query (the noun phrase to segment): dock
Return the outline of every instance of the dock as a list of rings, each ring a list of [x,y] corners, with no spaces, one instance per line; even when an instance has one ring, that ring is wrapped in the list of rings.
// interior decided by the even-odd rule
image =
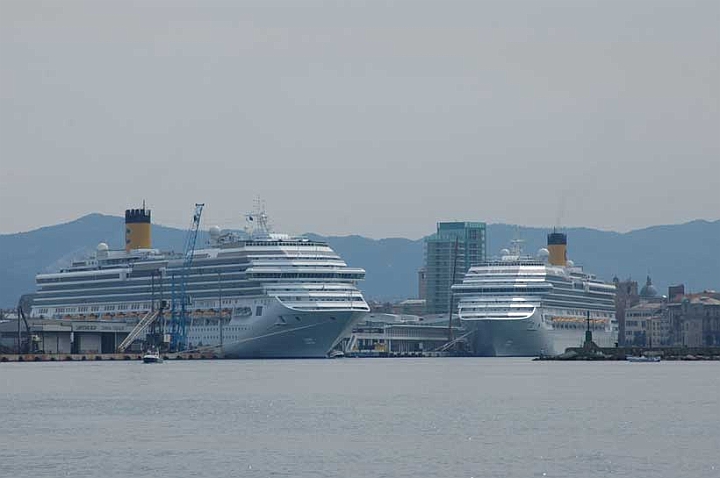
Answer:
[[[0,354],[0,363],[17,362],[71,362],[94,361],[142,361],[142,353],[131,352],[133,353],[110,353],[100,354],[101,353],[84,354]],[[165,360],[170,361],[179,360],[220,360],[225,358],[222,355],[214,352],[195,352],[189,351],[185,352],[164,353],[160,355]]]

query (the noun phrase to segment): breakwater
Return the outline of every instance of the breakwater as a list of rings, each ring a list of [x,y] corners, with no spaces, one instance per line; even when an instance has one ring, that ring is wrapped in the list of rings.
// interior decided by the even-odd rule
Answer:
[[[563,353],[558,355],[538,357],[534,360],[567,361],[625,360],[629,357],[648,356],[657,356],[665,360],[701,361],[712,360],[720,361],[720,347],[617,347],[607,348],[587,346],[585,347],[569,348]]]

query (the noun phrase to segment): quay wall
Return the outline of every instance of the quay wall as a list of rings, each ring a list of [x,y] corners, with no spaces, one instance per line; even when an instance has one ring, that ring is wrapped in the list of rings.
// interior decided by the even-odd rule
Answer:
[[[142,353],[132,353],[98,354],[93,353],[91,354],[0,354],[0,363],[15,362],[60,362],[83,361],[125,361],[142,360]],[[163,360],[204,360],[223,359],[223,356],[215,353],[201,352],[181,352],[179,353],[170,353],[162,354]]]

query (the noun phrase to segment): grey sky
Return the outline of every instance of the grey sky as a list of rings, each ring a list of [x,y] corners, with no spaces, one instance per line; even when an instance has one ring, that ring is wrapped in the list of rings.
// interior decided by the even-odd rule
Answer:
[[[71,220],[90,211],[117,215],[147,199],[157,223],[186,227],[196,200],[207,203],[205,225],[237,226],[257,194],[263,197],[276,224],[289,232],[418,237],[433,231],[436,220],[457,219],[542,225],[577,225],[623,230],[655,224],[720,218],[720,1],[678,1],[360,1],[356,2],[262,1],[0,1],[0,234]]]

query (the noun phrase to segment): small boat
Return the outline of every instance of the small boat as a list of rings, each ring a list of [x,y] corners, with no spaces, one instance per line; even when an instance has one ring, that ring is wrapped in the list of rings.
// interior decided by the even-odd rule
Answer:
[[[164,361],[163,360],[158,351],[148,350],[143,356],[143,363],[161,363]]]
[[[649,362],[647,363],[654,362],[660,362],[662,357],[658,356],[648,356],[642,355],[644,356],[627,356],[626,359],[627,361],[632,362],[642,363]]]

